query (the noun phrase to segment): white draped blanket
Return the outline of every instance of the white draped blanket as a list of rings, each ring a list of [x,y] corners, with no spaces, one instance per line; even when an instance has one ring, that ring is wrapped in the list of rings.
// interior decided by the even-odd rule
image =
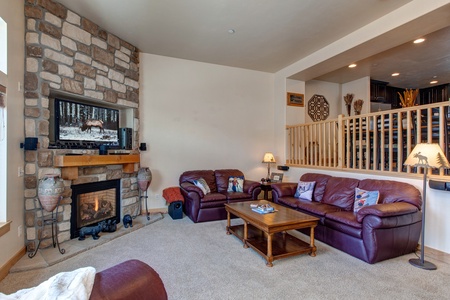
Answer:
[[[0,300],[20,299],[35,300],[46,300],[55,299],[62,300],[66,299],[77,300],[88,300],[90,296],[93,287],[96,271],[93,267],[85,267],[69,272],[63,272],[56,275],[47,280],[36,287],[20,290],[13,294],[7,295],[0,293]]]

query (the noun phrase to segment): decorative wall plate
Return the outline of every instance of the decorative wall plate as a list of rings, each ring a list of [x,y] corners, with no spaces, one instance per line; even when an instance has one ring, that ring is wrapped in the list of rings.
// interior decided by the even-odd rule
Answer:
[[[328,118],[329,114],[329,104],[323,95],[320,95],[314,94],[308,102],[308,114],[314,122],[326,120]]]

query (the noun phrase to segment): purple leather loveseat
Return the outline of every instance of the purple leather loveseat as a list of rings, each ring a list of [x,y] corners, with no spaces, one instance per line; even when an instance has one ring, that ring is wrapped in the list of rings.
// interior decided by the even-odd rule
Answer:
[[[300,181],[316,181],[312,201],[305,200],[293,197],[298,183],[278,183],[272,184],[272,194],[274,202],[320,218],[319,223],[315,230],[315,238],[366,262],[371,264],[388,259],[414,252],[417,246],[421,231],[422,218],[421,213],[422,198],[419,190],[410,184],[390,180],[358,179],[335,177],[323,174],[307,173],[300,177]],[[379,204],[363,207],[354,214],[353,209],[356,187],[368,191],[379,191]]]
[[[184,197],[184,205],[183,209],[186,215],[195,223],[209,221],[226,219],[227,216],[224,204],[229,203],[253,200],[257,198],[261,191],[259,182],[248,180],[244,178],[243,192],[227,192],[229,177],[239,177],[244,175],[240,170],[234,169],[223,169],[221,170],[201,170],[187,171],[182,174],[179,179],[180,189]],[[200,188],[194,185],[192,181],[204,178],[212,192],[205,195]]]

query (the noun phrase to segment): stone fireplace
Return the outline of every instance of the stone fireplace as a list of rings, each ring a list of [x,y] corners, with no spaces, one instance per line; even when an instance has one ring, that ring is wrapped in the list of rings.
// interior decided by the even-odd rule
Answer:
[[[59,174],[64,179],[65,189],[58,217],[59,242],[71,239],[72,188],[81,184],[117,180],[120,186],[119,196],[120,202],[119,215],[129,214],[134,215],[139,207],[139,195],[136,176],[139,165],[139,159],[126,164],[114,160],[104,163],[99,163],[98,149],[59,149],[50,144],[52,131],[51,124],[51,105],[54,97],[62,95],[68,100],[81,100],[94,105],[111,107],[119,110],[121,115],[126,117],[121,121],[120,127],[132,128],[133,150],[139,146],[138,130],[139,126],[139,50],[124,40],[108,32],[90,20],[79,15],[60,4],[49,0],[25,0],[25,24],[26,55],[24,85],[25,117],[25,137],[37,137],[39,142],[37,151],[25,151],[25,169],[24,186],[26,241],[28,251],[32,251],[37,244],[38,236],[42,234],[41,248],[52,245],[50,228],[41,229],[42,220],[50,213],[41,211],[37,195],[38,181],[47,174]],[[59,163],[57,159],[74,152],[84,157],[89,156],[89,162],[70,169]]]

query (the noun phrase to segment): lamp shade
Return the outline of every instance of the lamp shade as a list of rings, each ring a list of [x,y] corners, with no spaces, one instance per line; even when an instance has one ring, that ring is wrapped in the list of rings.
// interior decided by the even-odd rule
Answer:
[[[271,152],[266,152],[264,155],[262,162],[265,163],[276,163],[274,156]]]
[[[419,167],[435,168],[450,168],[449,162],[448,161],[440,146],[436,143],[430,144],[432,143],[421,143],[417,144],[408,157],[403,165]]]

